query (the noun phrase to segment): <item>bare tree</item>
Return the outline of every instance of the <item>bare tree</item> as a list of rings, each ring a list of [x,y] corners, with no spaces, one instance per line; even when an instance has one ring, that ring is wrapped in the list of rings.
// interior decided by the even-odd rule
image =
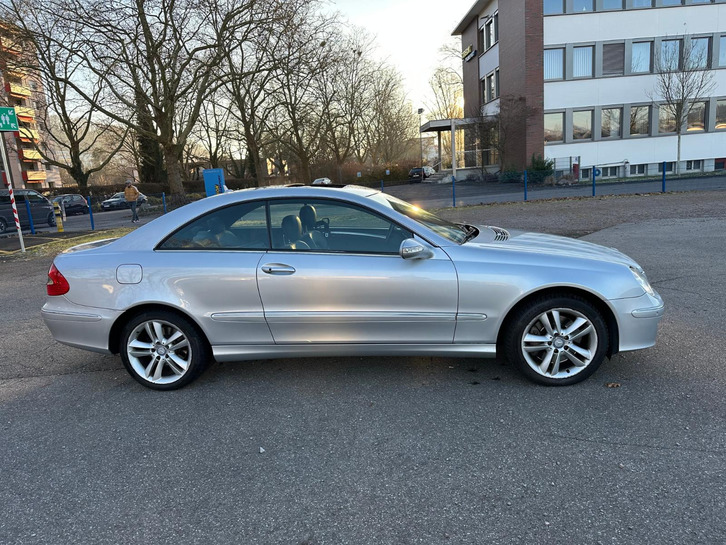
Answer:
[[[322,113],[328,106],[332,97],[322,91],[322,78],[334,59],[336,44],[328,39],[333,32],[334,21],[329,18],[320,16],[312,17],[297,21],[282,38],[280,44],[280,62],[274,77],[276,107],[267,120],[267,130],[275,140],[283,143],[297,164],[299,178],[305,182],[311,182],[311,162],[320,150],[325,123]]]
[[[705,99],[714,89],[713,72],[709,70],[709,49],[706,41],[694,40],[687,36],[672,39],[663,40],[661,49],[656,56],[655,61],[656,81],[654,90],[650,94],[651,100],[667,113],[669,119],[663,120],[669,125],[663,128],[671,129],[677,136],[677,152],[676,173],[680,172],[681,146],[682,131],[687,127],[688,119],[699,99]]]
[[[210,0],[204,3],[193,0],[118,0],[110,10],[106,0],[48,0],[41,7],[49,13],[55,13],[69,21],[83,21],[84,39],[82,47],[69,49],[69,53],[83,61],[85,70],[90,77],[103,83],[104,94],[98,98],[89,92],[87,85],[70,82],[75,91],[110,118],[135,130],[138,135],[157,141],[163,150],[171,193],[183,193],[181,158],[188,138],[195,125],[202,106],[216,86],[221,63],[224,57],[226,44],[234,37],[240,39],[266,23],[280,1],[236,0]],[[141,125],[134,114],[139,108],[147,109],[153,122],[152,128]]]
[[[336,166],[338,181],[342,183],[342,166],[353,155],[356,144],[363,139],[355,133],[364,131],[372,106],[377,99],[373,92],[375,81],[379,76],[379,66],[371,60],[373,44],[372,39],[359,29],[351,29],[348,33],[340,36],[336,41],[341,44],[334,63],[321,79],[321,91],[330,99],[321,101],[328,106],[322,111],[326,126],[323,137],[326,150],[331,156]]]
[[[80,24],[58,19],[41,9],[34,3],[17,3],[13,0],[2,8],[0,15],[2,19],[12,21],[14,27],[6,28],[6,32],[14,34],[13,39],[22,44],[24,53],[20,55],[10,55],[4,59],[8,70],[24,71],[37,80],[39,90],[36,94],[36,118],[47,140],[33,140],[33,144],[43,161],[67,172],[82,192],[86,190],[90,176],[104,168],[124,144],[128,130],[118,131],[93,103],[86,100],[75,91],[74,85],[85,78],[82,63],[69,52],[79,46],[83,38]],[[87,93],[95,102],[103,92],[102,82],[97,80],[87,87]],[[112,139],[106,138],[110,133],[114,135]]]
[[[394,69],[389,67],[382,67],[378,71],[372,92],[376,99],[370,110],[368,130],[361,133],[365,135],[365,151],[369,156],[373,164],[385,164],[389,165],[418,149],[418,118],[413,111],[411,104],[407,102],[402,87],[401,75]]]

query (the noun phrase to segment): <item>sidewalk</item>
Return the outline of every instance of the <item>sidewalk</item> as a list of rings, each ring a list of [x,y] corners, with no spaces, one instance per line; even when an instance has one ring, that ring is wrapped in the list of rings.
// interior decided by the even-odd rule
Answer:
[[[43,245],[57,240],[78,238],[86,235],[89,232],[66,232],[60,233],[56,232],[50,231],[40,233],[33,235],[29,233],[23,233],[23,239],[26,249]],[[20,243],[16,232],[14,232],[0,237],[0,255],[4,255],[13,254],[20,251]]]

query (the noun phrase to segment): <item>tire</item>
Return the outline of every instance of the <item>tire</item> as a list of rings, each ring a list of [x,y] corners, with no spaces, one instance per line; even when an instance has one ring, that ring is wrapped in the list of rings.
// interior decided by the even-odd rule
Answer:
[[[0,218],[0,234],[5,234],[7,231],[7,222],[2,218]]]
[[[54,212],[50,212],[47,217],[46,221],[47,221],[48,226],[52,227],[56,226],[56,220]]]
[[[599,311],[585,299],[574,295],[564,295],[557,296],[545,296],[534,299],[521,307],[507,324],[502,341],[505,356],[509,363],[535,383],[552,386],[565,386],[583,381],[595,372],[602,363],[608,351],[609,336],[607,324]]]
[[[122,360],[129,374],[142,385],[155,390],[173,390],[181,388],[195,380],[205,369],[211,352],[206,340],[195,324],[185,317],[170,311],[157,310],[144,312],[133,317],[122,327],[119,347]]]

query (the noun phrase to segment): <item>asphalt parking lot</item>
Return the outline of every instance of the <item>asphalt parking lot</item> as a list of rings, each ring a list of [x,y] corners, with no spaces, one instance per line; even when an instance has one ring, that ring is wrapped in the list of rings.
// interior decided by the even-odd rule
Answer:
[[[723,286],[723,265],[726,261],[726,192],[713,192],[538,202],[449,210],[442,213],[456,219],[577,236],[624,251],[641,263],[668,305],[654,349],[617,355],[584,383],[563,389],[532,385],[499,361],[444,358],[347,358],[293,359],[214,365],[193,386],[164,394],[142,388],[125,373],[119,359],[90,353],[55,344],[39,317],[49,259],[0,259],[0,291],[4,328],[0,343],[0,507],[0,543],[224,543],[287,544],[590,543],[667,544],[726,543],[726,379],[723,356],[726,291]]]

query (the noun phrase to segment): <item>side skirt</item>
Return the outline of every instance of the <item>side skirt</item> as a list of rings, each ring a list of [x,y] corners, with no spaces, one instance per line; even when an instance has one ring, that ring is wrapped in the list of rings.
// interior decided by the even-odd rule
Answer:
[[[284,358],[347,356],[421,356],[495,358],[496,354],[496,344],[447,344],[417,345],[395,344],[321,344],[298,345],[294,344],[278,345],[225,345],[212,347],[213,355],[216,361],[220,362],[250,360]]]

